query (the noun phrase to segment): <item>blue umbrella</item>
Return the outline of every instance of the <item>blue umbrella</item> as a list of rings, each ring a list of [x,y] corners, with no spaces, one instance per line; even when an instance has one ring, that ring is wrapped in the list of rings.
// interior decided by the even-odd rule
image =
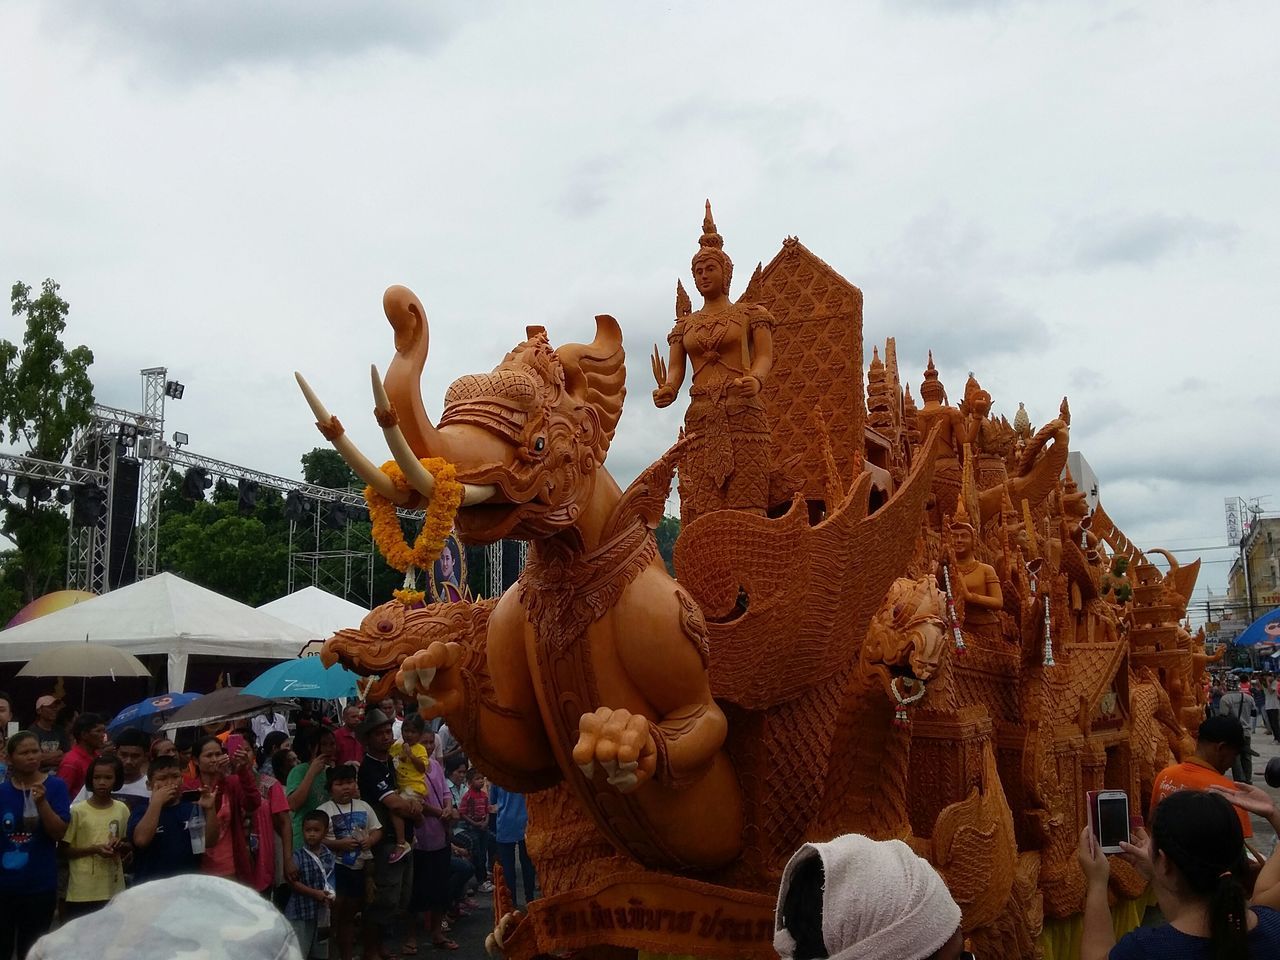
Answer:
[[[176,692],[161,694],[127,707],[120,711],[108,726],[108,733],[113,736],[126,729],[137,728],[149,734],[155,734],[171,713],[202,696],[197,693]]]
[[[1256,620],[1233,641],[1236,646],[1251,646],[1263,641],[1280,642],[1280,608],[1276,608],[1260,617]]]
[[[310,656],[280,663],[270,668],[243,688],[243,693],[271,699],[290,698],[319,699],[332,699],[356,696],[358,675],[339,665],[326,669],[319,656]]]

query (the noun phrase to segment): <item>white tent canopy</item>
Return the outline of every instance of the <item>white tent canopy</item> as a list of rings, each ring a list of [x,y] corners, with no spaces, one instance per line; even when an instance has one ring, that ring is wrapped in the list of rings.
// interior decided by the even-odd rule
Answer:
[[[51,644],[89,641],[121,648],[135,655],[167,654],[169,690],[180,691],[184,689],[188,657],[193,654],[233,658],[292,659],[312,637],[312,632],[168,573],[155,576],[0,632],[0,662],[27,661]]]
[[[358,605],[314,586],[307,586],[290,594],[257,607],[259,612],[266,613],[306,630],[313,639],[327,639],[341,629],[357,628],[370,611]]]

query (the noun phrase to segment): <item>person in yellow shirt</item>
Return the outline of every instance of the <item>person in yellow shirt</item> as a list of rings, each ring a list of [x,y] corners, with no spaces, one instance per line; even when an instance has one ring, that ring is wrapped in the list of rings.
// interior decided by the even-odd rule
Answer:
[[[427,794],[426,775],[430,758],[428,751],[421,742],[425,729],[425,723],[420,715],[412,714],[403,721],[401,733],[403,739],[393,744],[390,749],[390,755],[395,766],[396,778],[402,797],[409,800],[423,801]],[[388,859],[396,863],[413,849],[406,838],[406,826],[403,818],[391,814],[397,847]]]
[[[111,795],[122,786],[124,776],[123,767],[119,759],[112,755],[94,759],[88,771],[89,797],[71,807],[70,824],[63,839],[68,848],[69,876],[64,919],[86,915],[104,907],[113,896],[124,889],[122,858],[128,851],[127,830],[130,814],[127,805]]]

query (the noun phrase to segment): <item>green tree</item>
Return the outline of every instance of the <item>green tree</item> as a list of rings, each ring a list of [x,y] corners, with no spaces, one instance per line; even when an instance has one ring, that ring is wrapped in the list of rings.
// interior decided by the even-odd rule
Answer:
[[[358,478],[336,450],[324,447],[316,447],[301,457],[304,481],[324,488],[344,490],[350,487],[363,487]]]
[[[659,552],[670,573],[674,576],[673,552],[676,540],[680,534],[681,524],[679,518],[671,515],[665,515],[660,521],[655,531],[655,535]]]
[[[25,330],[21,345],[0,339],[0,434],[30,457],[61,463],[68,454],[75,431],[90,424],[94,398],[89,371],[94,354],[84,345],[68,350],[63,340],[70,305],[58,295],[59,285],[51,279],[44,280],[39,297],[32,298],[32,287],[17,281],[11,289],[11,315],[25,318]],[[2,531],[15,543],[17,556],[4,563],[7,582],[16,574],[22,602],[27,602],[64,583],[67,521],[60,505],[43,503],[38,497],[39,485],[32,484],[25,499],[3,501]]]
[[[244,603],[256,606],[283,595],[287,587],[288,549],[287,525],[271,516],[278,512],[268,496],[260,499],[252,516],[240,516],[235,499],[228,498],[219,502],[197,501],[190,511],[161,515],[159,534],[160,568]]]

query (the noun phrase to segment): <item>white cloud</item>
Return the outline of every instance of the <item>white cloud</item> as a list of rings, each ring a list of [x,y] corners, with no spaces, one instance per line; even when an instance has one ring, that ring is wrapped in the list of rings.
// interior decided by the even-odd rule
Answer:
[[[708,195],[743,286],[755,261],[769,259],[792,233],[865,291],[867,344],[896,335],[904,379],[917,386],[929,347],[954,395],[971,368],[1010,416],[1021,399],[1041,423],[1071,394],[1074,442],[1098,471],[1111,515],[1142,542],[1217,532],[1223,495],[1267,495],[1280,472],[1267,446],[1276,398],[1259,357],[1279,294],[1274,199],[1280,132],[1257,118],[1280,114],[1272,40],[1280,15],[1262,0],[1242,3],[1226,18],[1214,4],[1187,4],[1175,18],[1153,0],[1115,12],[1100,4],[918,1],[905,17],[895,4],[708,3],[674,8],[585,4],[120,3],[81,5],[16,0],[0,8],[8,56],[0,61],[0,262],[5,282],[56,277],[72,307],[68,337],[93,347],[102,401],[136,406],[138,368],[165,363],[189,388],[169,417],[201,453],[291,475],[301,454],[320,442],[290,375],[302,368],[371,454],[382,448],[369,411],[367,367],[392,355],[379,296],[390,282],[414,286],[432,318],[432,351],[422,389],[431,411],[457,374],[491,368],[531,323],[547,325],[554,343],[590,336],[594,313],[618,316],[631,358],[628,405],[609,461],[624,483],[671,443],[680,414],[651,408],[646,354],[668,331],[675,278],[686,276]]]

